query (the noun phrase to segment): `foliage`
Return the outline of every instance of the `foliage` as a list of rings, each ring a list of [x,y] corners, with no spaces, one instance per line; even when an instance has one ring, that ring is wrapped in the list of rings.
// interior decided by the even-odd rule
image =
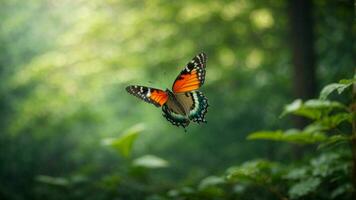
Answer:
[[[320,100],[309,100],[304,103],[300,100],[296,100],[291,104],[285,107],[283,114],[293,114],[307,117],[314,120],[302,131],[297,131],[293,129],[285,131],[268,131],[256,132],[249,135],[248,139],[263,139],[279,141],[293,142],[301,144],[319,143],[323,146],[342,141],[350,141],[351,136],[347,136],[350,132],[353,115],[352,111],[347,109],[347,106],[339,102],[332,102],[325,99],[329,94],[335,90],[340,94],[356,83],[355,79],[339,81],[346,85],[330,84],[325,86],[320,95]],[[350,192],[353,190],[351,186],[350,180],[346,181],[351,171],[350,152],[346,153],[323,153],[317,158],[311,160],[309,165],[293,169],[284,176],[289,180],[299,180],[288,189],[288,194],[291,199],[297,199],[307,195],[311,195],[315,197],[322,193],[316,193],[321,184],[335,184],[335,182],[339,182],[334,189],[330,191],[329,195],[332,199],[339,198],[344,194],[344,198],[349,197]],[[343,122],[349,124],[349,129],[344,133],[340,131]],[[328,132],[333,135],[326,136]],[[341,158],[343,154],[347,158]],[[338,129],[337,133],[333,132]]]
[[[340,94],[346,89],[352,85],[355,81],[355,79],[351,79],[347,80],[348,79],[342,79],[344,80],[340,80],[339,83],[336,83],[330,84],[323,88],[320,94],[320,95],[319,99],[324,100],[334,91],[336,90],[338,93],[339,94]]]
[[[302,181],[292,186],[289,191],[289,197],[290,195],[291,199],[295,199],[303,196],[316,190],[319,185],[320,185],[321,181],[320,179],[316,178],[309,178],[307,179]]]
[[[284,199],[350,199],[352,194],[355,190],[352,185],[350,176],[352,168],[351,155],[348,144],[350,141],[350,129],[352,121],[352,111],[345,105],[338,101],[321,100],[309,100],[304,103],[300,100],[296,100],[291,104],[286,106],[283,115],[288,114],[300,115],[314,120],[301,131],[295,129],[272,131],[260,131],[252,133],[248,136],[248,140],[271,140],[275,141],[296,143],[300,145],[307,144],[319,144],[319,150],[324,150],[302,162],[292,163],[288,165],[282,163],[259,159],[246,162],[242,164],[228,168],[224,176],[209,176],[203,179],[196,188],[192,187],[179,190],[172,190],[168,193],[168,197],[175,199],[185,198],[190,199],[199,199],[204,197],[204,199],[238,199],[242,198],[251,199],[259,199],[263,193],[264,198]],[[356,81],[354,80],[348,80],[348,86],[344,88],[339,94],[341,94],[352,86]],[[332,145],[341,141],[344,142],[338,147],[332,147]],[[333,84],[325,86],[321,93],[325,93],[325,88],[330,88]],[[262,192],[258,192],[251,193],[251,191],[257,191],[263,189]],[[332,148],[330,152],[326,147]],[[341,129],[347,132],[342,133]],[[344,124],[347,128],[343,129]],[[336,86],[333,90],[337,90]]]
[[[304,103],[300,100],[296,100],[292,103],[286,106],[282,114],[282,116],[289,114],[297,115],[309,118],[313,120],[311,124],[305,127],[302,131],[291,129],[284,131],[262,131],[253,133],[248,136],[248,139],[267,139],[279,141],[286,141],[300,143],[305,143],[328,142],[345,139],[347,138],[346,134],[334,134],[327,137],[325,132],[339,130],[338,127],[344,122],[345,122],[351,125],[353,118],[353,114],[351,110],[349,110],[347,106],[339,102],[319,99],[315,100],[309,100]],[[324,87],[319,98],[325,98],[325,88],[328,88],[329,93],[339,88],[334,86],[332,90],[330,87],[336,84],[331,84]],[[342,80],[348,84],[343,86],[342,90],[339,90],[339,94],[356,82],[353,78],[349,80]]]

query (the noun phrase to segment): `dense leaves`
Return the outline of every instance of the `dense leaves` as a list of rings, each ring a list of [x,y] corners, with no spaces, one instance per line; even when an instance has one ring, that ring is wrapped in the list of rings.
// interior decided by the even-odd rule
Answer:
[[[352,194],[355,190],[352,185],[350,176],[352,169],[351,153],[348,143],[350,140],[350,132],[342,133],[339,126],[343,122],[349,124],[347,131],[351,126],[352,121],[350,118],[351,113],[334,113],[330,114],[333,109],[340,109],[344,110],[347,107],[338,102],[333,102],[326,100],[310,100],[303,104],[300,100],[296,100],[290,105],[286,106],[284,113],[307,116],[312,116],[303,113],[314,112],[320,112],[317,118],[311,118],[315,120],[302,131],[294,129],[273,131],[261,131],[249,134],[248,139],[253,140],[257,139],[272,140],[282,142],[290,142],[300,144],[312,144],[319,143],[319,149],[318,156],[312,157],[303,162],[286,165],[282,163],[274,162],[267,160],[258,160],[248,161],[240,165],[231,167],[226,171],[225,178],[217,176],[210,176],[203,179],[199,185],[199,191],[191,190],[189,194],[176,193],[176,196],[184,197],[188,196],[191,197],[209,189],[209,198],[214,199],[214,197],[226,199],[235,199],[232,197],[239,197],[252,199],[261,197],[257,194],[252,194],[248,191],[263,189],[271,194],[271,198],[284,199],[350,199]],[[331,144],[343,142],[340,146],[336,147]],[[340,130],[337,133],[333,132],[334,129]],[[269,197],[266,193],[264,197]],[[348,87],[353,86],[349,83]],[[331,131],[332,135],[328,136]]]

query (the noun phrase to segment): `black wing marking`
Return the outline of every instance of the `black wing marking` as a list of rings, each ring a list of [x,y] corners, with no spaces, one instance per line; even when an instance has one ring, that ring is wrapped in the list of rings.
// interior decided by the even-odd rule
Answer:
[[[176,113],[172,110],[166,105],[165,104],[162,108],[163,114],[164,117],[170,122],[174,125],[179,126],[177,127],[181,126],[184,127],[184,128],[188,126],[190,122],[190,120],[184,116],[180,114]]]
[[[189,119],[191,120],[198,123],[202,122],[206,123],[207,122],[206,119],[205,115],[206,115],[208,107],[209,106],[207,97],[204,96],[202,92],[198,91],[190,92],[193,99],[193,104],[191,110],[190,108]]]
[[[156,106],[157,107],[161,107],[168,99],[168,94],[164,91],[159,89],[142,86],[132,85],[127,87],[126,86],[126,91],[131,94],[145,101],[145,102],[150,103]]]
[[[176,78],[172,87],[173,92],[185,92],[198,89],[200,87],[204,84],[205,80],[206,68],[205,70],[206,66],[207,57],[205,53],[201,53],[197,55],[190,61]]]

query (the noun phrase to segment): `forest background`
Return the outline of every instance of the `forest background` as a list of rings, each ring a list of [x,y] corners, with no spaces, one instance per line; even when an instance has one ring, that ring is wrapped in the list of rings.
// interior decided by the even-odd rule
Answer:
[[[61,0],[0,0],[0,199],[18,200],[27,199],[278,199],[351,199],[356,187],[352,177],[356,177],[356,145],[351,136],[355,131],[352,89],[355,66],[355,18],[353,0],[321,1],[299,1],[269,0],[264,1],[230,0],[218,1],[108,0]],[[164,89],[169,88],[180,71],[191,58],[203,50],[208,56],[206,81],[201,90],[209,98],[208,124],[190,125],[187,132],[170,124],[161,115],[161,110],[135,99],[123,89],[130,84],[140,84]]]

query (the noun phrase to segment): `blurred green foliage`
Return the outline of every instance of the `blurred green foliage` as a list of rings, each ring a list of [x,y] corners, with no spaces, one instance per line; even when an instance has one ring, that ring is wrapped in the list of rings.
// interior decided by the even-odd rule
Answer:
[[[304,130],[262,132],[249,135],[250,139],[271,139],[275,141],[264,141],[245,140],[249,133],[261,130],[283,130],[291,126],[290,118],[279,118],[279,114],[284,105],[296,98],[291,93],[292,78],[287,1],[252,1],[243,0],[205,1],[118,0],[64,1],[40,0],[1,0],[0,12],[0,199],[236,199],[317,198],[321,199],[336,198],[347,199],[351,190],[350,182],[347,178],[349,171],[349,153],[345,148],[350,132],[349,122],[352,118],[341,105],[349,105],[351,100],[347,96],[352,80],[339,82],[324,88],[319,99],[303,102],[298,100],[286,107],[285,114],[301,114],[315,121]],[[186,135],[183,130],[170,125],[161,115],[160,110],[140,102],[127,94],[124,89],[127,84],[140,84],[163,88],[169,88],[182,67],[200,50],[208,54],[207,79],[202,90],[210,100],[207,125],[191,125]],[[352,41],[356,30],[354,22],[352,1],[329,1],[315,0],[313,9],[316,53],[318,58],[317,73],[319,87],[353,75],[355,45]],[[300,159],[295,157],[294,146],[288,143],[276,143],[276,140],[310,144],[305,149],[318,148],[323,151],[336,146],[334,152],[319,152],[309,151]],[[336,127],[346,134],[331,133]],[[342,95],[332,92],[335,88]]]
[[[352,194],[355,190],[352,185],[352,163],[350,143],[351,141],[351,126],[354,119],[345,121],[341,123],[336,124],[331,121],[323,120],[331,115],[339,115],[339,113],[322,112],[322,111],[335,109],[334,105],[338,105],[343,108],[347,106],[339,102],[330,103],[330,101],[325,99],[319,99],[317,100],[307,100],[318,103],[313,103],[312,110],[305,109],[305,106],[286,106],[284,113],[305,116],[305,113],[317,111],[323,113],[317,118],[313,118],[313,121],[302,131],[291,129],[284,131],[261,131],[249,134],[248,138],[253,140],[260,139],[284,142],[296,143],[301,145],[312,144],[320,144],[323,148],[319,150],[316,154],[311,154],[301,160],[292,162],[288,164],[281,162],[274,162],[264,159],[258,159],[247,161],[239,165],[228,168],[223,176],[209,176],[205,178],[196,186],[189,188],[189,193],[184,187],[180,190],[173,189],[164,196],[170,199],[279,199],[283,200],[290,199],[352,199]],[[341,138],[344,142],[336,146],[331,146],[332,143],[339,142]],[[352,118],[355,117],[352,110],[345,110],[349,114],[353,114]],[[353,84],[350,84],[342,91],[349,90]],[[331,86],[336,84],[334,83],[325,87],[322,91]],[[327,126],[315,127],[319,123]],[[351,83],[356,84],[356,80],[350,80]],[[297,112],[302,109],[305,112]],[[293,107],[292,113],[290,107]],[[337,90],[336,86],[333,90]],[[163,195],[161,199],[165,199]]]

